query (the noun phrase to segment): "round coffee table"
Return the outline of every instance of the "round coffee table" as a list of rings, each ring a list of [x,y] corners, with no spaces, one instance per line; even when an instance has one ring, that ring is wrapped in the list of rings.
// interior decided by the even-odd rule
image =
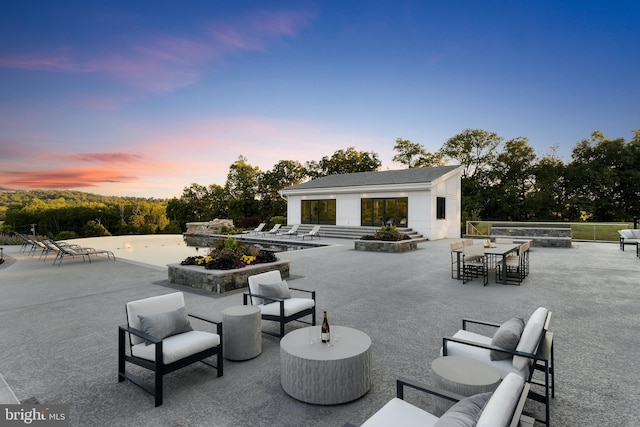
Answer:
[[[500,372],[492,366],[477,360],[458,356],[446,356],[435,359],[432,363],[431,367],[433,374],[433,382],[436,387],[464,396],[470,396],[475,394],[493,391],[497,388],[501,380]],[[440,416],[455,403],[441,398],[434,397],[434,415]]]
[[[340,326],[340,341],[331,346],[320,342],[309,344],[309,327],[298,329],[289,333],[282,338],[280,344],[281,384],[285,392],[296,399],[309,403],[327,405],[345,403],[359,398],[368,392],[372,383],[371,366],[371,340],[368,335],[356,329]]]

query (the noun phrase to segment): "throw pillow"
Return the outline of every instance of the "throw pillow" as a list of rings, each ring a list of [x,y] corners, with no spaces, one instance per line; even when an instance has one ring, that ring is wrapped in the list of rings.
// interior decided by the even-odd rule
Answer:
[[[458,402],[442,415],[433,427],[475,427],[476,424],[485,406],[494,392],[486,392],[488,393],[477,394],[463,399]]]
[[[142,331],[158,339],[162,339],[181,333],[191,331],[193,330],[184,307],[174,311],[164,312],[153,315],[146,316],[142,315],[138,315],[141,325]],[[146,342],[146,346],[152,343]]]
[[[270,297],[282,299],[286,299],[291,298],[291,294],[286,281],[282,280],[280,283],[264,284],[259,284],[259,294],[265,297]]]
[[[502,324],[495,333],[491,341],[491,345],[512,351],[515,350],[519,342],[525,326],[523,318],[513,318]],[[491,360],[504,360],[513,357],[509,354],[492,350],[490,353]]]

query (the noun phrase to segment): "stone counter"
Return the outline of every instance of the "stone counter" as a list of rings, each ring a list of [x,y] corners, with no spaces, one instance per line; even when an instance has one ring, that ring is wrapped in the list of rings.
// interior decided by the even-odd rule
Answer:
[[[290,261],[279,260],[271,263],[264,263],[252,265],[240,269],[228,270],[207,270],[202,266],[174,264],[167,264],[169,282],[215,293],[222,293],[242,288],[248,287],[248,277],[257,274],[275,270],[279,270],[283,279],[289,277],[289,271]]]

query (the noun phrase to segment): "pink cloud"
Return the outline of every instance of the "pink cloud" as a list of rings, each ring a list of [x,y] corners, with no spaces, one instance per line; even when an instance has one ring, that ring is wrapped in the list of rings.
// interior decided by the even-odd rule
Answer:
[[[277,12],[259,12],[229,23],[213,23],[209,30],[213,38],[220,46],[232,51],[265,51],[268,43],[283,36],[293,37],[315,17],[315,13],[307,12],[281,11]]]
[[[6,68],[32,70],[56,71],[77,72],[91,72],[95,70],[86,64],[82,64],[76,61],[68,48],[64,48],[52,53],[41,53],[18,55],[0,56],[0,68]]]
[[[172,36],[143,40],[133,44],[131,48],[107,53],[84,61],[77,59],[70,48],[59,49],[54,54],[28,54],[0,57],[0,68],[7,68],[52,71],[81,72],[95,72],[107,75],[130,86],[154,93],[169,92],[193,84],[200,79],[204,68],[213,61],[222,57],[222,52],[247,51],[265,51],[270,43],[285,36],[292,37],[309,23],[314,17],[314,13],[304,12],[281,11],[277,12],[260,12],[233,20],[211,24],[205,29],[204,34],[189,37],[181,36]]]
[[[81,168],[36,171],[8,171],[3,174],[0,184],[9,188],[18,188],[22,189],[41,188],[51,189],[62,188],[73,188],[96,187],[103,183],[111,183],[115,182],[122,183],[137,181],[138,177],[120,174],[108,167],[87,169]]]
[[[99,163],[107,163],[111,164],[116,163],[130,163],[139,162],[143,157],[137,154],[123,153],[82,153],[82,154],[69,155],[69,159],[77,160],[82,162]]]

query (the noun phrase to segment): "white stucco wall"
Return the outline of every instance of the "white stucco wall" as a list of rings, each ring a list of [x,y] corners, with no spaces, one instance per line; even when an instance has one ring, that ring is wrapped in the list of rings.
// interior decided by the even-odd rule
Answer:
[[[302,196],[287,196],[287,225],[300,224],[301,222],[301,204]]]
[[[336,199],[336,226],[360,226],[361,214],[361,198],[389,198],[408,197],[408,226],[430,240],[460,237],[461,203],[461,169],[457,169],[433,182],[427,183],[419,188],[409,188],[405,190],[391,191],[387,188],[385,192],[371,186],[367,191],[358,191],[355,187],[353,192],[333,192],[329,189],[323,190],[314,190],[313,195],[287,195],[287,224],[301,223],[301,201],[307,199]],[[436,220],[437,197],[444,197],[446,201],[445,220]]]
[[[358,195],[348,194],[344,194],[336,196],[336,225],[347,226],[360,226],[360,200]]]

